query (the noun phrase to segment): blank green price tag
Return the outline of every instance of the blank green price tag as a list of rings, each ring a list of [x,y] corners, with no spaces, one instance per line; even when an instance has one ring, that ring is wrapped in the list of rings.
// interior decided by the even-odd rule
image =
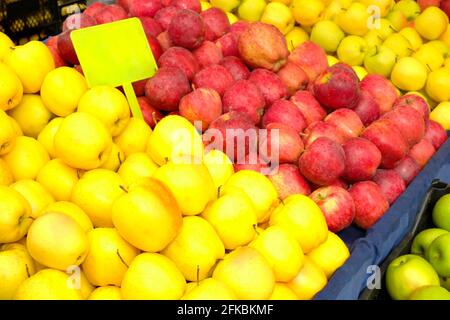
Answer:
[[[133,115],[135,117],[142,118],[142,113],[131,83],[152,77],[158,68],[149,45],[141,23],[138,18],[132,18],[106,24],[76,30],[71,33],[71,38],[81,66],[89,87],[101,85],[119,86],[123,86],[126,95]]]

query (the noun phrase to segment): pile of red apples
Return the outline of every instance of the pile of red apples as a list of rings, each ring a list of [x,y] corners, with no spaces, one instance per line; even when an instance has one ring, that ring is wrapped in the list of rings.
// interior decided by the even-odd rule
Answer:
[[[153,127],[158,120],[169,114],[178,114],[193,122],[200,122],[203,134],[212,128],[224,133],[224,151],[230,137],[225,136],[228,129],[259,130],[278,130],[279,165],[268,176],[283,199],[292,194],[307,194],[321,207],[331,231],[338,232],[353,223],[363,229],[368,229],[383,215],[430,159],[447,138],[445,130],[438,124],[430,120],[428,104],[419,96],[411,94],[401,96],[389,80],[377,75],[367,75],[361,82],[350,66],[340,63],[329,67],[324,50],[314,43],[306,41],[289,54],[283,35],[273,26],[258,22],[250,23],[240,21],[230,26],[225,12],[215,7],[202,12],[198,0],[124,0],[115,5],[94,4],[81,15],[69,17],[64,26],[64,32],[49,43],[57,61],[63,64],[77,65],[78,61],[69,37],[75,18],[82,22],[78,27],[82,27],[109,22],[133,16],[140,18],[159,68],[153,78],[135,84],[135,89],[147,123]],[[236,170],[258,170],[269,165],[269,159],[257,149],[248,147],[242,158],[238,159],[234,150],[227,155],[234,161]],[[249,158],[257,158],[256,162],[248,163]]]

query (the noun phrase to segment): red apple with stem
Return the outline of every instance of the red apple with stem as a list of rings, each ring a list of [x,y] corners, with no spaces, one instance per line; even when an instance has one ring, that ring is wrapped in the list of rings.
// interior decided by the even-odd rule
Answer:
[[[352,138],[357,137],[361,134],[364,129],[364,126],[360,118],[356,112],[350,109],[345,108],[341,108],[331,113],[325,118],[325,122],[326,122],[335,126],[341,134],[345,141]]]
[[[400,106],[384,115],[383,118],[388,119],[397,127],[406,141],[410,147],[417,143],[421,140],[425,133],[425,123],[422,116],[419,112],[412,108],[407,106]]]
[[[298,90],[303,90],[307,87],[309,80],[308,76],[302,68],[296,64],[292,62],[287,62],[278,72],[277,74],[286,87],[290,96],[294,95]]]
[[[158,110],[151,106],[151,105],[146,97],[138,97],[138,102],[142,112],[145,122],[153,129],[157,123],[158,122],[163,118],[163,116]]]
[[[326,137],[334,141],[339,144],[341,144],[345,141],[341,133],[335,125],[322,121],[318,121],[313,123],[306,128],[304,132],[304,141],[305,147],[309,147],[314,141],[321,137]]]
[[[296,64],[303,69],[308,76],[309,81],[313,81],[322,73],[327,69],[328,63],[325,51],[318,45],[311,41],[306,41],[294,49],[288,57],[288,61]]]
[[[360,83],[360,87],[361,91],[365,91],[369,92],[378,104],[380,108],[380,114],[382,115],[392,110],[393,105],[398,97],[398,93],[395,87],[389,80],[384,77],[380,75],[374,74],[366,75]]]
[[[201,13],[205,23],[205,39],[211,41],[215,41],[224,35],[229,31],[230,25],[228,18],[224,11],[218,8],[213,7],[206,10]]]
[[[298,91],[295,95],[290,98],[290,101],[300,110],[306,121],[308,126],[309,125],[317,121],[323,120],[327,114],[326,112],[312,94],[308,91]]]

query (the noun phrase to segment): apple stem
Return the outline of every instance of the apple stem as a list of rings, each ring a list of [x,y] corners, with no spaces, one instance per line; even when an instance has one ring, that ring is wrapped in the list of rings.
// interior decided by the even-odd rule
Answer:
[[[254,224],[253,227],[255,232],[259,237],[260,234],[257,229],[257,224]]]
[[[116,253],[121,261],[128,269],[129,266],[128,265],[121,256],[118,248],[116,252]]]
[[[81,174],[80,170],[76,170],[78,180],[79,179],[81,178]]]
[[[126,187],[122,185],[119,185],[120,190],[121,189],[126,193],[128,193],[128,191]]]
[[[119,162],[119,167],[123,162],[121,158],[120,153],[121,152],[118,152],[117,155]]]
[[[29,269],[28,264],[25,264],[27,276],[30,277],[31,275]]]
[[[196,277],[197,286],[199,286],[199,283],[200,279],[199,281],[200,266],[198,265],[197,264]]]
[[[222,187],[222,185],[220,185],[217,190],[217,198],[221,197],[220,196],[220,192]]]
[[[279,199],[283,206],[285,205],[284,200],[281,198],[279,198]]]

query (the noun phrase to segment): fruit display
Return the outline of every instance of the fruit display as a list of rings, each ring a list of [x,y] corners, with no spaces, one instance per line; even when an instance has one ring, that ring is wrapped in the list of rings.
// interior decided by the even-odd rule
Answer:
[[[313,299],[351,255],[339,232],[353,226],[365,231],[374,226],[446,141],[450,114],[449,22],[444,9],[422,8],[412,0],[361,1],[317,0],[268,1],[122,0],[111,6],[98,2],[64,20],[63,32],[43,42],[33,41],[16,47],[5,34],[0,33],[0,281],[0,299],[185,299],[252,299],[256,300]],[[133,117],[122,87],[88,86],[70,36],[73,31],[131,17],[139,18],[158,67],[153,77],[132,84],[144,118]],[[370,14],[366,9],[375,3],[381,10],[381,19],[371,21],[380,28],[369,27]],[[446,214],[436,213],[438,223],[446,225]],[[446,264],[436,262],[437,268],[447,273]],[[66,285],[75,278],[76,285]],[[424,281],[431,279],[425,272]]]

